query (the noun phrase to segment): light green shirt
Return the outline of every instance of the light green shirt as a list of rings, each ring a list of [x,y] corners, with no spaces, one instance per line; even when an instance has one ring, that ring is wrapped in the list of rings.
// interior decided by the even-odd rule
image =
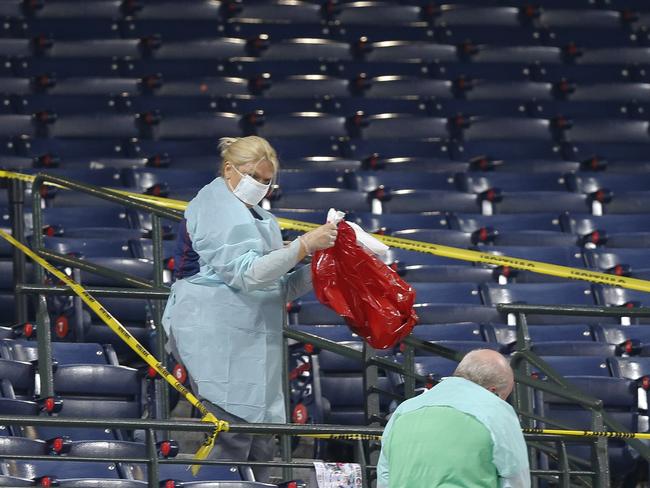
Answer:
[[[526,446],[517,416],[511,406],[486,389],[462,378],[452,377],[445,379],[434,388],[402,403],[393,414],[383,434],[382,447],[377,471],[379,488],[498,487],[529,488],[530,478]]]

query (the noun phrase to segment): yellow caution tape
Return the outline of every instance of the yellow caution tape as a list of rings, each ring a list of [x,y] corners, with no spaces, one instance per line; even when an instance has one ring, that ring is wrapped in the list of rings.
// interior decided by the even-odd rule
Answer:
[[[215,427],[212,433],[206,439],[195,455],[195,459],[200,460],[205,459],[212,449],[219,432],[230,430],[228,422],[218,419],[188,390],[150,353],[139,342],[135,337],[96,300],[83,287],[24,245],[5,232],[0,229],[0,236],[6,240],[63,282],[72,289],[105,324],[114,332],[137,354],[188,401],[192,405],[200,411],[203,416],[201,421],[213,423]],[[201,465],[192,465],[192,471],[195,476]]]
[[[522,433],[533,434],[539,434],[558,435],[582,437],[601,437],[623,439],[650,439],[650,433],[619,432],[599,431],[575,430],[545,429],[538,429],[531,428],[527,429],[522,429]]]
[[[602,437],[620,439],[650,439],[650,433],[619,432],[599,431],[575,430],[545,429],[523,428],[522,432],[526,434],[535,434],[558,435],[578,437]],[[360,434],[298,434],[298,436],[302,436],[323,439],[348,440],[382,440],[382,435]]]
[[[499,256],[485,252],[464,249],[401,238],[374,234],[375,237],[388,246],[411,251],[421,252],[458,260],[484,263],[497,266],[503,266],[568,279],[578,280],[648,292],[650,292],[650,281],[559,265],[505,256]],[[187,206],[187,202],[125,191],[110,189],[126,196],[166,208],[184,211]],[[306,232],[318,227],[317,224],[282,218],[277,218],[282,229]],[[0,170],[0,177],[20,179],[24,181],[33,181],[35,176]]]

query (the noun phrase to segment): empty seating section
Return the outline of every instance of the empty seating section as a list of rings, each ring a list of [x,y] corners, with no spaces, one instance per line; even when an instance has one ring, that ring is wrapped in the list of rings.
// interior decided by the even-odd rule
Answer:
[[[649,280],[650,276],[650,185],[648,153],[650,146],[650,7],[641,0],[506,2],[320,2],[271,0],[251,2],[193,0],[185,2],[0,1],[3,29],[0,45],[0,167],[32,174],[43,172],[100,186],[187,200],[217,175],[220,163],[216,143],[223,136],[261,135],[277,148],[282,169],[263,205],[280,217],[321,223],[330,206],[348,212],[347,219],[380,234]],[[509,354],[515,350],[516,328],[495,306],[500,303],[598,305],[633,308],[650,304],[646,293],[562,279],[532,272],[446,258],[394,248],[381,258],[414,287],[420,320],[413,337],[463,352],[486,347]],[[604,409],[631,430],[649,430],[636,382],[650,374],[650,335],[643,319],[620,320],[594,317],[575,319],[540,315],[529,317],[530,349],[573,384],[603,401]],[[54,387],[62,408],[54,415],[140,418],[148,409],[147,380],[130,366],[135,356],[91,312],[61,296],[47,299],[53,328]],[[43,190],[43,228],[34,229],[31,210],[24,215],[29,240],[43,232],[45,248],[150,282],[154,278],[151,216],[97,198],[48,186]],[[291,358],[311,365],[292,379],[292,401],[305,403],[311,422],[365,424],[362,362],[299,344],[291,346]],[[14,324],[12,249],[0,241],[0,413],[44,415],[39,404],[38,354],[32,328]],[[143,457],[144,446],[133,432],[89,429],[23,429],[1,426],[0,453],[48,454],[47,440],[65,435],[72,440],[72,454]],[[0,486],[20,486],[39,476],[57,477],[61,486],[77,486],[71,478],[109,478],[118,486],[143,486],[146,468],[115,463],[57,463],[53,461],[0,462]],[[289,327],[361,350],[362,340],[311,294],[288,304]],[[105,298],[100,301],[146,346],[155,338],[152,304],[144,300]],[[576,428],[590,428],[588,415],[548,393],[536,399],[537,414]],[[415,371],[427,379],[423,388],[452,373],[457,363],[415,348]],[[380,411],[387,416],[404,387],[404,377],[380,368]],[[164,279],[171,283],[176,222],[162,221]],[[633,455],[621,444],[610,444],[610,459],[617,478],[634,469]],[[124,286],[114,279],[85,271],[75,275],[88,286]],[[179,465],[164,465],[161,480],[193,481]],[[236,468],[215,468],[204,479],[243,480]],[[10,228],[10,205],[6,188],[0,188],[2,229]],[[398,347],[378,353],[391,361],[404,362],[403,350]]]

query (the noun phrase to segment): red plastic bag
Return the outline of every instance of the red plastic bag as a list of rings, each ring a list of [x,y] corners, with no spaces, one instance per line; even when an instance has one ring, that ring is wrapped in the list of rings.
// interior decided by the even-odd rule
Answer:
[[[325,250],[315,252],[312,261],[312,276],[315,293],[319,301],[341,315],[352,330],[374,348],[379,349],[389,348],[405,337],[409,335],[418,318],[413,308],[415,292],[396,272],[357,244],[354,230],[345,221],[338,224],[338,236],[334,246]]]

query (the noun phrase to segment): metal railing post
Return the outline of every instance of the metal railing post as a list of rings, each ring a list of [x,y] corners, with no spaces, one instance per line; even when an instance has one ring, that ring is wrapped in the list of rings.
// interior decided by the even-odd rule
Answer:
[[[155,435],[153,429],[147,427],[146,432],[146,448],[148,460],[147,467],[148,467],[147,472],[148,488],[159,488],[159,473],[158,456]]]
[[[532,414],[534,406],[534,390],[530,387],[517,382],[514,390],[513,401],[518,411],[528,414]],[[523,312],[516,315],[516,348],[518,352],[529,351],[531,342],[526,316]],[[531,369],[528,361],[520,361],[515,364],[515,369],[519,374],[527,377],[531,377]],[[531,469],[538,469],[538,451],[529,446],[529,456]],[[534,427],[534,422],[529,416],[525,416],[519,419],[523,427],[528,428]],[[534,487],[538,486],[538,481],[534,479],[532,485]]]
[[[403,362],[404,370],[408,373],[414,373],[415,363],[414,365],[415,349],[412,345],[402,343],[404,359],[404,364]],[[415,396],[415,388],[416,384],[414,375],[410,374],[406,374],[404,377],[404,397],[406,400]]]
[[[41,399],[46,399],[54,396],[54,386],[52,362],[51,333],[50,320],[47,308],[47,304],[45,296],[39,294],[37,304],[37,338],[38,360],[38,371],[40,379],[40,391],[39,395]]]
[[[37,297],[36,309],[37,329],[38,369],[40,380],[40,390],[39,394],[41,399],[54,397],[51,345],[51,334],[50,321],[47,306],[46,296],[40,293]],[[42,232],[43,224],[41,205],[42,205],[42,199],[40,191],[32,191],[32,220],[33,224],[32,237],[32,244],[34,248],[39,249],[43,247],[43,236]],[[39,266],[34,266],[34,271],[35,281],[40,284],[44,283],[45,275],[43,268]]]
[[[608,457],[608,439],[603,437],[598,437],[592,448],[592,461],[596,468],[596,473],[595,485],[601,488],[608,488],[610,485],[609,458]],[[591,427],[593,431],[605,431],[603,414],[602,409],[595,409],[591,412],[593,414]]]
[[[380,402],[378,388],[378,367],[373,359],[376,355],[375,350],[365,342],[363,344],[363,386],[365,395],[364,410],[366,425],[376,426],[380,425],[379,421],[380,417]],[[367,447],[368,453],[365,461],[371,464],[376,465],[379,458],[379,452],[380,446],[377,441],[367,441],[364,443]]]
[[[151,217],[152,227],[153,255],[153,281],[154,287],[159,289],[164,286],[163,265],[164,267],[162,242],[163,238],[160,217],[152,213]],[[152,317],[155,330],[156,343],[155,354],[159,361],[165,363],[166,353],[166,339],[164,330],[162,326],[162,318],[164,303],[160,300],[152,300]],[[170,417],[169,391],[166,381],[158,375],[155,380],[155,396],[157,400],[157,405],[156,412],[157,418],[166,419]],[[167,432],[160,433],[165,438],[169,436]]]
[[[25,189],[25,183],[19,179],[10,180],[9,189],[9,196],[12,236],[21,243],[26,244],[25,237],[24,197]],[[26,257],[19,249],[13,248],[13,282],[15,286],[26,282]],[[27,296],[15,293],[14,300],[15,305],[14,316],[16,323],[25,323],[28,319],[28,309]]]
[[[289,370],[290,366],[289,361],[289,350],[287,337],[283,335],[283,379],[283,390],[285,405],[286,419],[287,423],[291,423],[292,417],[290,409],[290,399]],[[280,437],[280,448],[282,461],[287,463],[292,461],[292,441],[289,435],[283,434]],[[293,477],[293,469],[289,466],[282,468],[282,475],[285,480],[291,480]],[[288,317],[285,309],[284,316],[284,324],[288,324]]]

